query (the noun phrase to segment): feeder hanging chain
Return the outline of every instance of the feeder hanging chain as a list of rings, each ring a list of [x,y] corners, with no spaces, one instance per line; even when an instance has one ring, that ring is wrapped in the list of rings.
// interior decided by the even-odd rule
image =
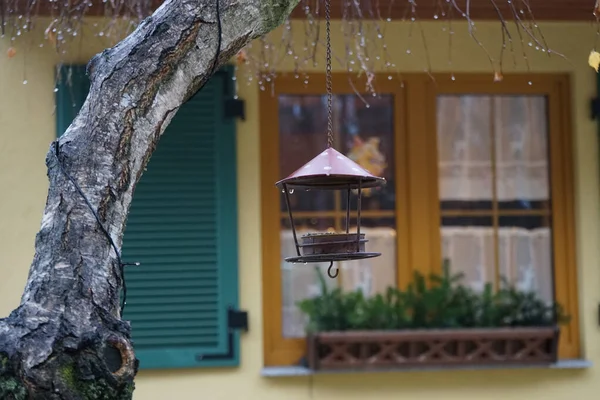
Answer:
[[[333,147],[333,140],[332,99],[332,85],[331,50],[330,19],[331,21],[330,12],[330,0],[325,0],[326,40],[326,80],[327,102],[327,144],[328,148]]]

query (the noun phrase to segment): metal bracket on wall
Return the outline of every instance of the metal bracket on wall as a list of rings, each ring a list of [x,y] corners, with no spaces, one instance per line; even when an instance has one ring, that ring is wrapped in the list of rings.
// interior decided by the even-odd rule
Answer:
[[[246,311],[236,310],[232,307],[228,307],[228,318],[227,349],[227,353],[215,354],[196,354],[196,361],[211,360],[224,360],[233,359],[235,350],[234,335],[234,331],[241,330],[244,332],[248,332],[249,328],[248,318],[248,314]]]
[[[590,103],[591,119],[596,120],[600,119],[600,73],[596,73],[596,97],[592,99],[591,99]],[[600,120],[599,122],[599,134],[600,132]]]
[[[591,119],[595,120],[600,117],[600,99],[596,98],[593,98],[590,103],[591,117]]]
[[[594,120],[600,118],[600,99],[596,97],[590,101],[590,110],[591,114],[590,115]]]
[[[225,118],[240,118],[245,121],[245,104],[244,100],[231,98],[226,100],[224,106]]]
[[[235,84],[235,69],[231,64],[222,69],[220,72],[225,74],[225,78],[222,89],[226,100],[224,102],[224,114],[225,118],[240,118],[245,121],[245,101],[237,98]]]
[[[246,311],[235,310],[229,307],[228,314],[228,326],[229,330],[243,330],[245,333],[249,331],[248,314]]]

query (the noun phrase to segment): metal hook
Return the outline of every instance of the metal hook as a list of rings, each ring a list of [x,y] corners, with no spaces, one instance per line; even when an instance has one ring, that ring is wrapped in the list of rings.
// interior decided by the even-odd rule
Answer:
[[[335,273],[332,272],[333,265],[333,261],[331,261],[327,271],[328,276],[333,279],[337,277],[339,274],[339,269],[336,268],[335,271]]]

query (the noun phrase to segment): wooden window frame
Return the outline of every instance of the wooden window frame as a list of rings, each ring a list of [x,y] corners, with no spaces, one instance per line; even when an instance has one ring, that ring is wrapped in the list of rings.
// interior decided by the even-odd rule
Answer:
[[[571,126],[570,80],[567,74],[507,74],[501,83],[494,83],[489,74],[466,74],[455,74],[455,80],[450,79],[450,74],[405,74],[388,81],[388,74],[376,74],[377,93],[394,95],[394,135],[395,179],[406,184],[396,186],[397,285],[404,288],[416,270],[425,274],[441,271],[441,244],[437,154],[436,97],[445,94],[518,95],[547,95],[552,209],[552,232],[555,296],[571,317],[569,324],[562,327],[559,354],[562,359],[576,358],[580,356],[580,343],[577,290],[577,275],[575,247],[574,183]],[[277,76],[273,90],[260,91],[259,101],[261,167],[262,274],[264,343],[263,350],[265,366],[296,365],[305,354],[305,340],[284,338],[282,332],[282,290],[281,279],[279,194],[273,183],[284,177],[279,176],[279,131],[278,96],[284,94],[321,95],[325,93],[325,74],[310,74],[307,84],[291,75]],[[333,78],[334,94],[354,94],[356,89],[365,89],[366,77],[350,77],[345,73],[334,73]]]

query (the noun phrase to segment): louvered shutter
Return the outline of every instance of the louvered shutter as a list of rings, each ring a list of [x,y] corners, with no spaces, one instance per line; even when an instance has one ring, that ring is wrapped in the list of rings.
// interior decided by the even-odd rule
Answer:
[[[126,278],[128,293],[124,319],[131,321],[133,342],[142,368],[165,368],[207,366],[230,366],[239,364],[239,335],[228,328],[228,309],[235,310],[238,304],[237,215],[235,131],[234,120],[225,118],[223,108],[231,72],[221,72],[214,76],[202,90],[182,106],[167,128],[136,189],[130,210],[124,236],[122,255],[124,261],[141,263],[140,267],[127,267]],[[58,132],[63,132],[68,125],[62,127],[59,119]],[[64,102],[57,107],[66,107],[70,103]],[[84,84],[79,90],[88,90]]]
[[[56,89],[56,111],[57,133],[59,136],[63,134],[69,126],[82,106],[87,96],[90,86],[90,82],[86,75],[86,67],[83,65],[68,65],[59,69]]]

